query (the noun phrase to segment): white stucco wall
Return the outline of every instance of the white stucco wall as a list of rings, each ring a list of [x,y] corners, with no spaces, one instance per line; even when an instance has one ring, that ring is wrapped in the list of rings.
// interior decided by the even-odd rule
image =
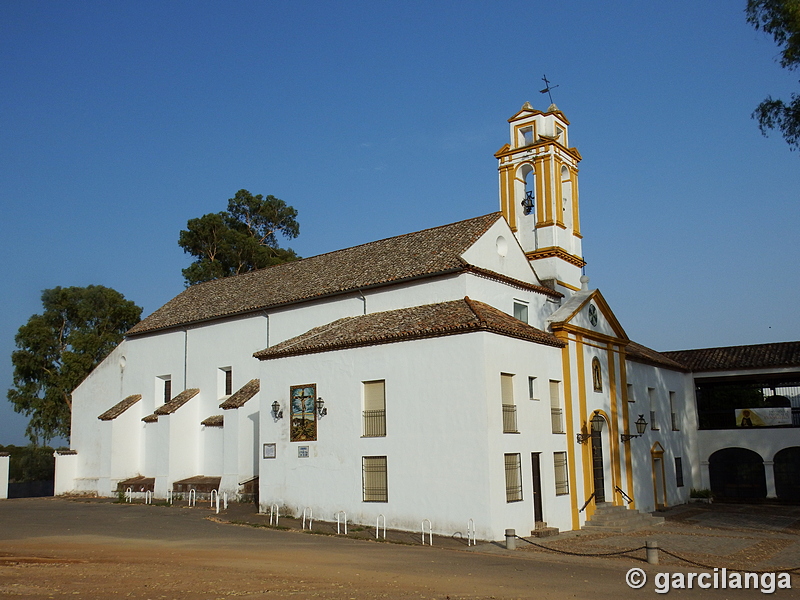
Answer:
[[[503,453],[526,453],[523,459],[523,487],[529,486],[530,451],[551,452],[553,448],[563,449],[563,437],[542,436],[539,427],[544,407],[527,399],[527,371],[533,369],[545,379],[558,367],[557,349],[485,333],[475,333],[264,361],[261,380],[271,383],[261,394],[262,407],[277,400],[284,409],[284,418],[276,421],[262,412],[261,442],[277,444],[277,458],[260,460],[260,502],[265,512],[273,502],[298,514],[307,506],[312,508],[316,518],[331,519],[342,509],[354,523],[373,524],[380,513],[386,515],[388,527],[417,530],[423,517],[431,520],[434,532],[448,535],[465,530],[467,521],[474,518],[480,538],[500,539],[507,526],[523,531],[534,528],[530,493],[523,493],[524,502],[506,503]],[[330,412],[318,421],[318,442],[289,442],[289,386],[315,383]],[[378,438],[362,438],[362,381],[386,380],[387,436]],[[362,456],[387,456],[389,503],[362,502]],[[519,419],[526,424],[519,434],[503,434],[499,372],[519,371]],[[554,497],[547,502],[547,520],[563,525],[562,500]],[[298,445],[310,448],[310,458],[298,458]]]
[[[0,499],[8,499],[8,489],[9,473],[10,457],[7,455],[0,455]]]

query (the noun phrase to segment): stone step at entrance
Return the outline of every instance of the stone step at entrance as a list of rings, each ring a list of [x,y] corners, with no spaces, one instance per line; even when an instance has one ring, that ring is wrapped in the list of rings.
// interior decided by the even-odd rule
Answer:
[[[542,521],[543,522],[536,522],[535,529],[531,531],[531,537],[535,537],[539,538],[557,536],[559,533],[559,529],[557,528],[547,526],[547,523]]]
[[[665,520],[663,517],[656,517],[647,513],[641,513],[637,510],[629,509],[625,506],[615,506],[610,503],[597,503],[595,512],[581,529],[586,531],[609,532],[623,532],[652,527],[663,524]]]

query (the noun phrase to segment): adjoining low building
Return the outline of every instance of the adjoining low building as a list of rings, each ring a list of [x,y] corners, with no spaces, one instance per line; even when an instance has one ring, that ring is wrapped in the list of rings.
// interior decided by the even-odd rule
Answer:
[[[719,498],[735,500],[762,500],[767,498],[795,502],[800,501],[800,342],[778,343],[678,351],[663,353],[689,368],[693,374],[698,420],[698,459],[701,466],[701,487],[709,489]]]
[[[258,493],[261,510],[312,511],[314,518],[333,519],[344,512],[351,521],[372,526],[383,517],[389,527],[416,529],[428,518],[435,533],[449,535],[472,527],[479,538],[498,539],[506,530],[578,529],[591,519],[601,502],[647,511],[688,501],[689,489],[702,483],[693,377],[688,363],[673,355],[659,353],[630,340],[600,291],[589,289],[582,257],[577,178],[578,151],[568,145],[568,120],[554,105],[543,113],[526,104],[510,120],[510,142],[498,151],[501,212],[366,244],[188,288],[129,331],[123,343],[74,391],[71,453],[57,457],[57,493],[76,491],[109,495],[127,487],[153,492],[158,497],[190,490],[217,489],[232,496]]]

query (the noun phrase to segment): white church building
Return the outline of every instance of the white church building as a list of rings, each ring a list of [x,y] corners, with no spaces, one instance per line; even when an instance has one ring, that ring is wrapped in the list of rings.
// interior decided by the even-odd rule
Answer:
[[[192,286],[140,322],[73,393],[71,450],[57,455],[56,491],[112,495],[129,486],[164,497],[170,491],[217,489],[230,495],[256,493],[262,512],[275,505],[299,515],[309,507],[316,519],[332,519],[342,510],[352,522],[373,525],[381,514],[390,528],[418,530],[423,519],[429,519],[434,533],[452,535],[472,519],[480,539],[500,539],[507,527],[524,533],[547,525],[564,531],[582,528],[602,502],[647,512],[688,501],[690,487],[708,487],[708,463],[716,442],[703,439],[698,422],[692,366],[631,341],[599,291],[583,275],[577,166],[582,156],[569,143],[567,118],[553,104],[545,113],[526,104],[510,120],[510,141],[495,154],[499,164],[500,212]]]

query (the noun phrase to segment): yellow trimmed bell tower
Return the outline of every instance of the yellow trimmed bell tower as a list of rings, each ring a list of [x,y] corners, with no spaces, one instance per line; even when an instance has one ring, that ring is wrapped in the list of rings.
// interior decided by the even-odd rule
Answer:
[[[580,152],[568,145],[568,121],[562,112],[553,104],[544,112],[534,109],[527,101],[518,113],[510,118],[510,143],[503,146],[495,155],[499,162],[499,189],[501,210],[540,279],[554,285],[575,291],[581,288],[580,279],[585,262],[582,257],[578,194],[578,163],[581,159]]]

